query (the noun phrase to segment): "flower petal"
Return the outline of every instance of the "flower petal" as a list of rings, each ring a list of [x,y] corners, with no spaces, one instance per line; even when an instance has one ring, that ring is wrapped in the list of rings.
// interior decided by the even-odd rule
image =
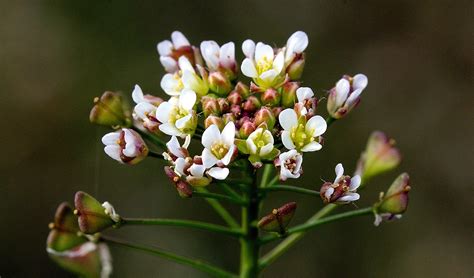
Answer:
[[[160,61],[166,72],[173,73],[177,71],[178,71],[178,64],[176,60],[171,57],[167,56],[161,56],[160,59]]]
[[[181,129],[185,128],[188,123],[192,118],[192,116],[193,115],[189,114],[185,116],[177,120],[176,120],[175,124],[176,128]]]
[[[362,92],[362,89],[357,89],[351,93],[347,99],[346,102],[347,107],[350,107],[354,105],[359,98]]]
[[[160,83],[161,88],[169,95],[174,96],[179,95],[179,93],[182,87],[180,83],[180,79],[178,78],[173,74],[168,73],[163,76]]]
[[[292,140],[290,135],[290,131],[284,130],[281,135],[282,142],[285,147],[286,148],[290,150],[295,149],[295,146]]]
[[[229,148],[228,152],[226,154],[221,160],[221,161],[224,165],[228,165],[230,163],[230,159],[231,160],[235,150],[235,145],[231,145]]]
[[[112,158],[117,161],[122,162],[121,157],[121,147],[117,145],[107,145],[104,149],[105,153]]]
[[[301,150],[303,152],[307,152],[320,151],[318,150],[322,149],[322,145],[320,143],[313,141],[304,146]]]
[[[227,123],[223,130],[221,134],[221,138],[223,142],[229,146],[234,144],[235,134],[235,125],[232,121],[228,123]]]
[[[203,177],[204,171],[205,173],[206,167],[203,165],[198,164],[195,164],[191,165],[189,169],[188,169],[192,176],[197,177]]]
[[[368,84],[368,77],[363,74],[358,74],[353,77],[352,86],[355,89],[359,89],[364,90]]]
[[[298,124],[297,121],[297,116],[296,112],[292,109],[290,108],[288,108],[284,110],[279,114],[279,121],[284,130],[288,130],[289,131],[295,126]]]
[[[270,46],[261,42],[258,42],[255,49],[255,60],[257,63],[261,61],[268,61],[272,62],[274,59],[274,55],[273,48]]]
[[[333,187],[329,187],[324,194],[325,198],[328,200],[332,199],[331,198],[332,193],[333,194],[335,189]]]
[[[317,115],[309,119],[305,126],[305,130],[306,132],[310,132],[313,137],[316,137],[321,135],[324,134],[327,128],[327,124],[325,120],[321,116]]]
[[[342,164],[340,163],[338,163],[335,168],[336,177],[334,183],[337,183],[341,177],[342,177],[344,173],[344,169]]]
[[[219,127],[218,129],[217,125],[213,124],[214,125],[209,126],[203,133],[201,141],[203,146],[208,149],[211,149],[214,142],[220,140],[221,135],[220,134]]]
[[[186,37],[179,31],[174,31],[171,35],[171,39],[175,48],[178,49],[181,47],[185,46],[189,46],[190,44]]]
[[[184,158],[178,157],[180,158],[177,158],[174,164],[175,164],[175,171],[180,175],[185,175],[184,170],[187,165],[188,164]]]
[[[106,134],[102,137],[102,143],[105,145],[116,145],[118,140],[119,140],[121,135],[121,131],[116,131],[118,132],[113,132]]]
[[[307,87],[301,87],[296,90],[296,94],[297,96],[298,102],[302,102],[305,100],[312,98],[314,95],[313,91],[311,88]]]
[[[274,148],[273,143],[269,143],[267,144],[260,149],[260,153],[259,154],[260,156],[264,156],[270,153],[273,149]]]
[[[302,31],[297,31],[291,35],[287,42],[287,46],[288,50],[290,50],[295,53],[302,53],[307,47],[309,42],[308,37],[306,33]]]
[[[159,124],[159,129],[164,133],[171,136],[175,135],[176,136],[182,136],[182,132],[178,130],[175,126],[169,123],[164,123],[160,125]]]
[[[195,71],[191,63],[186,56],[180,56],[178,60],[179,68],[184,71],[190,71],[194,73]]]
[[[349,189],[350,191],[354,191],[360,186],[361,182],[361,177],[358,175],[357,175],[353,177],[352,176],[350,185]]]
[[[284,55],[283,51],[280,51],[276,56],[273,62],[273,67],[276,71],[278,74],[282,72],[284,65],[285,61],[284,60]]]
[[[179,142],[176,136],[172,136],[170,140],[166,144],[167,147],[170,152],[177,157],[183,157],[183,155],[181,151],[181,147]]]
[[[223,67],[228,68],[230,68],[235,65],[235,46],[233,42],[229,42],[221,46],[219,56],[220,63]]]
[[[202,157],[203,165],[207,168],[209,168],[215,165],[218,161],[218,159],[213,155],[209,149],[205,148],[202,153]]]
[[[248,39],[244,41],[242,45],[242,50],[244,54],[247,58],[251,58],[252,60],[254,59],[255,47],[255,42],[252,40]]]
[[[241,66],[241,70],[244,75],[251,78],[255,78],[259,75],[258,74],[253,61],[251,59],[247,58],[245,58]]]
[[[227,168],[214,167],[208,170],[208,174],[212,177],[219,180],[222,180],[226,179],[229,174],[229,169]]]
[[[246,143],[248,150],[250,154],[256,154],[257,152],[257,147],[252,139],[249,138],[251,137],[247,138]]]
[[[167,40],[164,40],[157,44],[157,50],[160,56],[167,56],[171,55],[173,49],[173,45],[171,41]]]
[[[134,102],[138,104],[145,101],[143,92],[139,85],[135,85],[134,90],[132,92],[132,98]]]
[[[219,51],[220,49],[218,44],[214,41],[203,41],[200,46],[201,54],[210,70],[215,70],[218,68],[219,64]]]
[[[184,89],[183,91],[182,89],[180,96],[179,95],[179,100],[180,108],[184,109],[184,110],[188,111],[192,110],[196,102],[197,97],[195,92],[189,89]]]
[[[348,192],[344,194],[344,195],[339,198],[338,198],[336,202],[341,202],[343,203],[348,202],[352,202],[360,199],[360,195],[358,193],[354,193]]]
[[[265,82],[268,83],[272,83],[278,75],[279,74],[275,69],[271,69],[269,70],[264,72],[258,77],[261,79]]]
[[[162,123],[167,123],[169,119],[170,114],[173,109],[175,109],[175,106],[168,102],[164,102],[160,104],[156,110],[156,118]]]
[[[350,85],[349,81],[343,78],[339,80],[336,85],[336,91],[335,106],[337,107],[341,107],[344,103],[345,102],[350,91]]]

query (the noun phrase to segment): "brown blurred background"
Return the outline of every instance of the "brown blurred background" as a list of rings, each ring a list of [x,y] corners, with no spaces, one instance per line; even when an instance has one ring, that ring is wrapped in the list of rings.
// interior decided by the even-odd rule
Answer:
[[[246,37],[281,46],[295,30],[305,30],[310,38],[304,82],[321,94],[345,74],[365,73],[370,79],[360,107],[345,120],[336,123],[327,134],[325,149],[305,157],[305,175],[296,184],[310,188],[320,187],[319,178],[333,179],[335,163],[342,162],[351,172],[371,130],[382,130],[396,139],[405,159],[398,170],[374,179],[363,193],[359,206],[370,204],[401,171],[411,174],[413,188],[409,210],[402,220],[375,228],[370,217],[341,222],[316,229],[263,273],[263,277],[470,277],[474,275],[473,258],[473,148],[472,86],[473,68],[473,1],[326,1],[294,0],[289,1],[149,1],[40,1],[0,1],[0,85],[2,158],[0,164],[0,277],[70,277],[49,260],[45,252],[45,241],[56,206],[63,200],[71,201],[76,191],[83,190],[114,204],[122,215],[133,217],[181,217],[223,223],[201,199],[181,200],[162,174],[163,163],[150,159],[134,167],[118,165],[103,153],[100,138],[108,130],[88,124],[88,114],[94,97],[106,90],[120,90],[128,94],[137,82],[145,91],[164,96],[158,84],[163,73],[155,47],[157,42],[168,38],[173,30],[181,30],[195,46],[202,40],[213,39],[221,43],[234,40],[241,58],[240,45]],[[232,239],[202,232],[166,227],[127,227],[112,233],[122,237],[156,245],[179,253],[202,258],[232,270],[238,270],[238,243]],[[115,268],[113,277],[207,277],[195,270],[137,252],[112,247]],[[298,201],[299,207],[294,223],[299,223],[322,206],[320,200],[287,193],[273,195],[265,210],[286,201]]]

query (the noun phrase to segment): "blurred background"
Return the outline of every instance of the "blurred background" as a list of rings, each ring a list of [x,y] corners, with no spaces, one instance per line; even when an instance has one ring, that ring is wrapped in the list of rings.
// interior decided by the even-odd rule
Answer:
[[[325,226],[312,232],[263,273],[263,277],[470,277],[474,274],[473,257],[473,156],[472,78],[473,74],[473,1],[325,1],[294,0],[286,1],[31,1],[0,1],[0,85],[2,157],[0,161],[0,277],[70,277],[50,261],[45,251],[45,242],[56,207],[63,199],[72,202],[75,191],[82,190],[114,204],[120,214],[131,217],[178,217],[223,223],[202,199],[181,200],[162,172],[163,162],[151,159],[132,167],[120,165],[103,154],[100,138],[108,130],[89,124],[88,117],[93,98],[106,90],[118,90],[128,95],[137,82],[147,92],[163,96],[159,83],[164,72],[157,58],[156,43],[169,38],[172,30],[181,30],[194,45],[211,38],[219,43],[234,41],[241,59],[240,43],[248,38],[282,46],[294,31],[303,30],[310,36],[304,82],[321,95],[344,74],[364,73],[370,78],[360,106],[344,120],[336,123],[327,134],[325,149],[305,157],[305,176],[296,183],[307,188],[320,188],[320,178],[334,179],[334,165],[341,161],[351,173],[371,131],[380,129],[395,139],[405,158],[397,170],[374,179],[363,192],[359,207],[371,204],[402,170],[410,173],[413,187],[409,209],[401,221],[374,226],[370,217],[348,220]],[[111,233],[121,237],[155,245],[187,255],[201,258],[235,271],[238,267],[238,242],[227,237],[179,228],[161,227],[126,227]],[[195,270],[144,254],[112,246],[114,277],[207,277]],[[321,207],[322,201],[289,193],[272,195],[264,210],[288,201],[297,201],[299,207],[294,223],[301,222]],[[319,113],[325,114],[324,104]]]

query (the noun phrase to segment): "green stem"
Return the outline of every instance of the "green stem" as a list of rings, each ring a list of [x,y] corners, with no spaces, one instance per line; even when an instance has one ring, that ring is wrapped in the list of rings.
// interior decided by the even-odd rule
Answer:
[[[286,238],[279,244],[260,259],[259,264],[260,269],[262,269],[274,261],[283,254],[291,247],[302,238],[305,234],[305,232],[296,232]],[[328,214],[338,206],[333,204],[329,204],[324,207],[304,223],[310,223],[314,222]]]
[[[183,265],[187,265],[207,273],[215,277],[237,277],[236,275],[220,268],[203,261],[182,256],[161,249],[149,247],[128,242],[120,239],[116,239],[111,237],[105,236],[101,236],[101,240],[105,242],[129,248],[146,252]]]
[[[154,135],[139,129],[140,128],[133,127],[133,130],[140,134],[143,137],[147,140],[153,143],[158,146],[164,150],[167,150],[166,144],[160,139]]]
[[[235,199],[239,199],[242,200],[242,197],[227,184],[225,183],[218,183],[218,186],[222,188],[225,192]]]
[[[165,160],[162,154],[160,154],[160,153],[149,150],[148,152],[148,156],[151,157],[157,158],[161,160]]]
[[[274,185],[272,186],[260,189],[264,192],[275,191],[286,191],[299,193],[314,196],[319,196],[319,192],[317,191],[312,190],[294,186],[286,185]]]
[[[246,202],[241,199],[242,198],[237,199],[233,197],[226,195],[215,193],[200,191],[194,191],[193,193],[193,197],[201,197],[209,199],[213,199],[227,201],[240,205],[246,205]]]
[[[263,170],[262,178],[261,180],[260,187],[263,188],[269,186],[270,184],[268,181],[270,178],[271,173],[273,168],[274,168],[273,164],[265,164]]]
[[[328,127],[338,119],[336,119],[334,118],[330,116],[329,115],[326,119],[326,122]]]
[[[326,217],[319,219],[309,223],[307,222],[289,229],[288,230],[286,235],[291,235],[296,233],[305,232],[311,229],[320,225],[340,220],[357,216],[368,215],[373,213],[373,208],[371,207],[346,212]],[[267,236],[260,239],[260,244],[268,243],[277,239],[281,238],[281,236],[276,234],[272,234]]]
[[[198,221],[177,219],[167,219],[155,218],[151,219],[135,218],[123,218],[121,225],[149,225],[168,226],[187,227],[209,231],[232,236],[236,237],[240,237],[244,234],[240,230],[236,229],[229,228],[218,225]]]
[[[276,183],[279,179],[279,174],[276,174],[272,179],[267,186],[267,187],[271,186]]]
[[[230,214],[220,203],[220,202],[214,199],[206,198],[205,199],[209,204],[221,217],[230,227],[235,229],[239,229],[240,227],[236,220]],[[194,190],[198,191],[203,192],[208,192],[207,189],[203,188],[197,188]]]

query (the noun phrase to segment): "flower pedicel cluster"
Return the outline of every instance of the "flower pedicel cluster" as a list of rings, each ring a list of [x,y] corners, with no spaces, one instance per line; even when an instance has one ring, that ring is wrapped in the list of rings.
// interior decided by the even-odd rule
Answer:
[[[211,199],[229,200],[244,207],[254,219],[247,219],[249,224],[234,231],[248,237],[248,241],[259,241],[257,228],[284,236],[311,224],[310,219],[304,227],[286,228],[296,209],[296,203],[290,202],[274,210],[255,224],[264,195],[273,190],[292,191],[320,196],[325,204],[346,204],[359,200],[360,196],[356,191],[370,178],[393,168],[400,163],[400,155],[392,140],[380,132],[374,132],[353,176],[345,175],[342,164],[337,164],[335,181],[322,184],[320,192],[277,183],[300,178],[303,173],[303,158],[309,153],[322,150],[324,142],[323,137],[330,123],[344,117],[358,105],[362,94],[369,81],[364,74],[345,75],[326,93],[328,116],[326,120],[317,113],[321,101],[310,87],[302,87],[300,81],[306,61],[305,52],[309,42],[306,33],[299,31],[291,35],[283,47],[275,48],[262,42],[244,41],[241,48],[245,58],[239,66],[233,41],[220,45],[214,41],[203,41],[199,47],[191,45],[182,33],[174,31],[169,39],[157,44],[159,59],[166,72],[161,81],[161,88],[169,96],[167,100],[143,92],[139,85],[135,85],[131,95],[135,104],[132,114],[119,93],[107,92],[96,100],[90,115],[91,122],[117,129],[102,138],[105,153],[122,164],[135,164],[151,155],[166,160],[165,172],[182,197],[202,196]],[[64,267],[83,276],[107,276],[111,271],[109,256],[96,254],[108,254],[103,237],[97,233],[108,227],[117,227],[134,222],[118,215],[109,202],[101,204],[87,193],[77,192],[74,212],[66,203],[59,207],[48,242],[48,253]],[[402,174],[374,206],[357,213],[375,213],[377,226],[381,221],[400,217],[408,204],[408,175]],[[243,256],[241,277],[252,277],[259,272],[258,262],[264,266],[269,260],[256,261],[250,253]],[[229,195],[212,194],[203,187],[219,183]],[[230,215],[225,215],[214,201],[214,207],[233,229],[237,225]],[[201,150],[192,156],[188,150],[193,138],[200,142]],[[82,270],[85,255],[95,267],[92,274]],[[257,170],[264,167],[260,186],[256,184]],[[248,83],[239,79],[239,69],[244,76],[252,79]],[[276,170],[276,179],[269,178],[272,169]],[[234,182],[233,177],[237,177],[243,182]],[[207,272],[215,274],[217,268]],[[252,181],[245,182],[246,177]],[[265,240],[273,240],[271,236]]]

